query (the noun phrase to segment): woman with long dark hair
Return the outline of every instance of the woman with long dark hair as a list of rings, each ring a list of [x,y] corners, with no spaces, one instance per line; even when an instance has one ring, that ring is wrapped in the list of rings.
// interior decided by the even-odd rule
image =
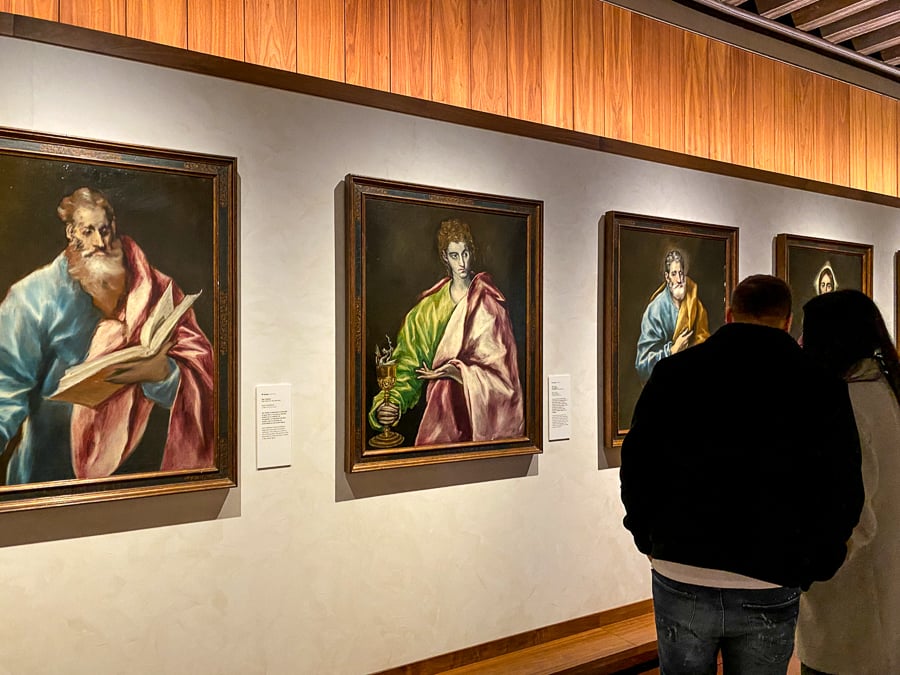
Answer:
[[[861,442],[865,502],[859,523],[849,541],[847,560],[831,580],[814,584],[801,598],[796,645],[802,665],[801,674],[851,675],[900,673],[900,549],[900,360],[876,304],[863,293],[853,290],[842,290],[817,296],[804,306],[803,347],[812,358],[847,381]]]

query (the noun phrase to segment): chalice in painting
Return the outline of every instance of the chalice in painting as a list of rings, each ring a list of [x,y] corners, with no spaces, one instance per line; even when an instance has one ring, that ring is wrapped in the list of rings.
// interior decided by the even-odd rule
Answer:
[[[383,348],[376,346],[375,354],[376,358],[376,378],[382,393],[384,402],[390,402],[389,394],[395,385],[397,365],[392,356],[393,349],[388,336],[388,346]],[[382,427],[378,434],[369,440],[369,445],[374,448],[391,448],[400,445],[404,439],[402,435],[391,428],[395,422]]]

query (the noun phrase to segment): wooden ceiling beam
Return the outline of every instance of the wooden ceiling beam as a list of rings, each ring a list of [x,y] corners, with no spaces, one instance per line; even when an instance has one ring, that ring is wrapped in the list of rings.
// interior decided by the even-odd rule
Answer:
[[[900,44],[900,24],[893,24],[870,33],[866,34],[852,40],[852,43],[855,50],[864,55],[870,55]]]
[[[834,43],[839,43],[879,29],[900,21],[900,0],[888,0],[883,3],[841,20],[821,27],[819,32],[823,38]]]
[[[853,16],[864,10],[884,4],[887,0],[821,0],[821,1],[792,13],[792,17],[795,27],[801,30],[810,31],[825,25]]]
[[[882,51],[881,56],[885,63],[895,66],[900,65],[900,46],[896,46]]]
[[[775,19],[792,13],[804,7],[815,3],[818,0],[757,0],[757,9],[759,14],[764,17],[771,19]]]

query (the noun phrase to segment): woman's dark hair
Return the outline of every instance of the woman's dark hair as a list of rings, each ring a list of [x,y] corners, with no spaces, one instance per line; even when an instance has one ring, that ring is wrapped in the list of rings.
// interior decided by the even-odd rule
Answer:
[[[853,365],[863,358],[875,358],[892,389],[896,398],[900,403],[900,360],[877,305],[868,296],[857,290],[845,289],[823,294],[808,301],[803,307],[803,344],[805,351],[828,370],[838,376],[844,377]]]

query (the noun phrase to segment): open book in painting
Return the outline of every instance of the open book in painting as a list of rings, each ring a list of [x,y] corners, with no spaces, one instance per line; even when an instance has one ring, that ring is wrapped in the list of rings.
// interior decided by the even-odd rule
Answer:
[[[141,330],[139,344],[123,348],[70,367],[61,378],[57,390],[48,398],[92,407],[96,407],[125,385],[107,381],[124,363],[149,358],[158,353],[169,339],[182,316],[192,305],[200,293],[185,295],[178,305],[174,305],[171,281],[163,295],[151,311]]]

